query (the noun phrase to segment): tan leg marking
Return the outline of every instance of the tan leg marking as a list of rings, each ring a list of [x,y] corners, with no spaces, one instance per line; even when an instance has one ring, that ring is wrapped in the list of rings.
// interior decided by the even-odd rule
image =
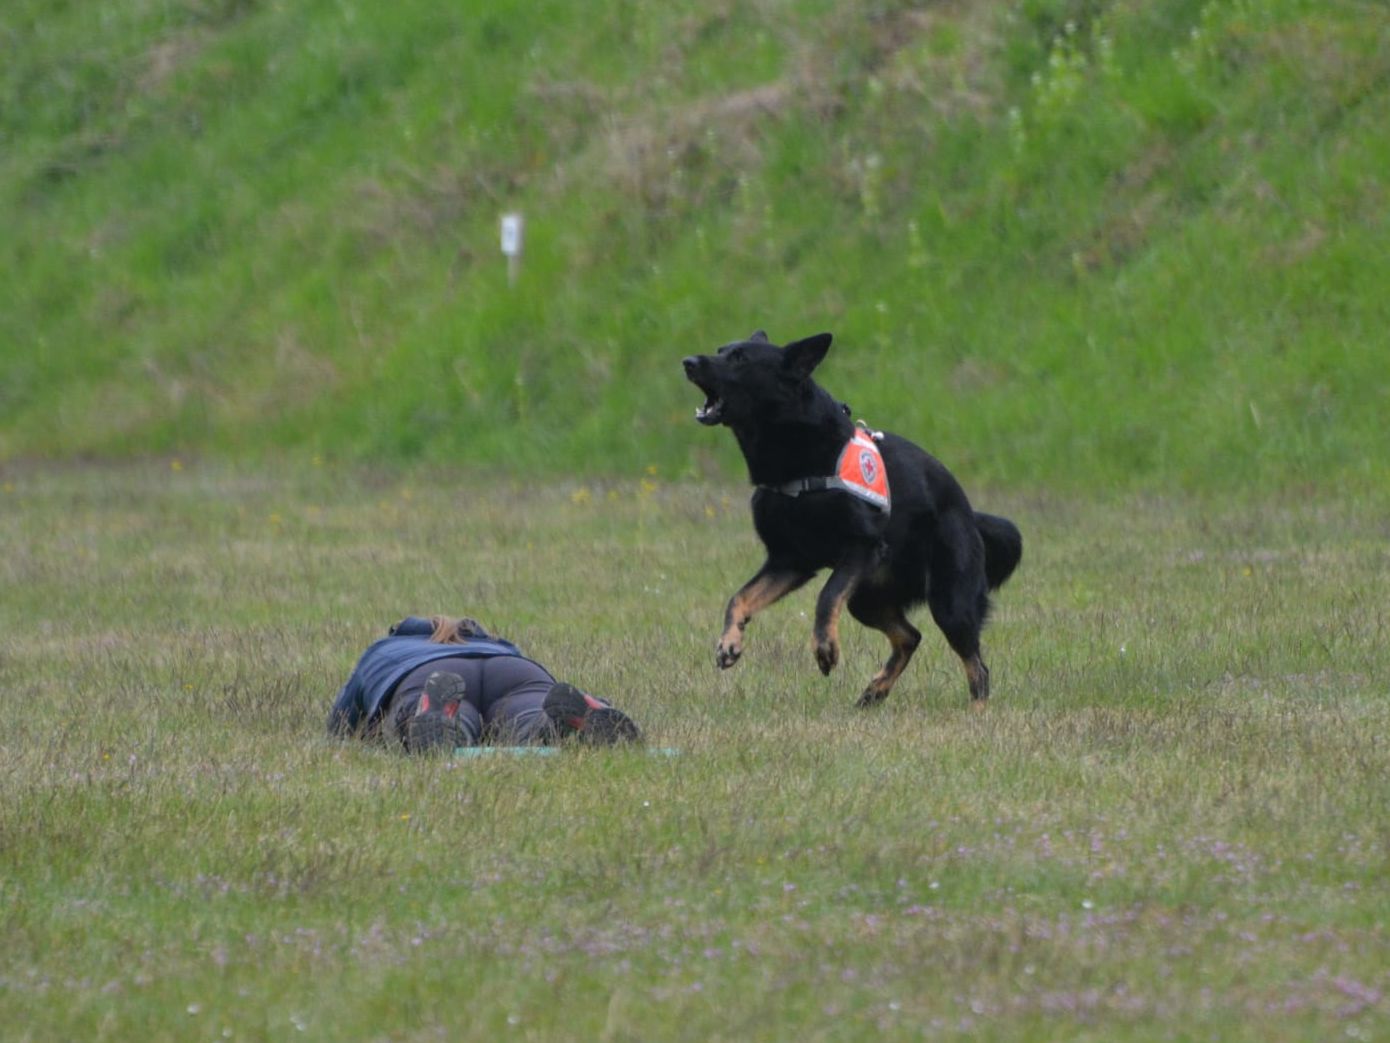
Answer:
[[[809,576],[793,572],[761,573],[746,584],[729,600],[725,615],[725,627],[716,648],[716,663],[723,670],[737,662],[742,653],[742,638],[745,627],[755,615],[804,583]]]
[[[978,653],[962,660],[968,683],[972,702],[978,705],[983,705],[990,695],[990,686],[989,671]]]
[[[838,625],[841,612],[853,588],[846,588],[830,604],[827,617],[823,625],[816,627],[813,633],[813,650],[818,667],[824,675],[828,675],[839,661],[839,642]]]
[[[863,707],[871,706],[885,700],[908,665],[921,640],[921,635],[904,620],[897,620],[882,628],[893,646],[890,655],[881,668],[871,680],[859,699],[858,706]]]

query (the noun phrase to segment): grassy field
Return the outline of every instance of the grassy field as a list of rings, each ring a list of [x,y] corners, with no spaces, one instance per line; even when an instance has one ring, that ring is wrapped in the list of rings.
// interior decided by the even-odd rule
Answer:
[[[647,1039],[1368,1040],[1390,1038],[1390,468],[1383,421],[1390,404],[1390,18],[1379,0],[493,0],[473,5],[345,0],[9,0],[0,6],[0,773],[0,1038],[8,1039]],[[985,638],[996,698],[972,713],[959,666],[933,628],[889,704],[866,714],[851,704],[886,652],[881,637],[847,625],[841,667],[823,680],[811,660],[808,590],[758,618],[738,668],[718,673],[712,651],[725,599],[759,564],[732,438],[696,428],[678,360],[762,326],[779,342],[828,328],[838,339],[819,376],[857,415],[925,443],[1025,533],[1026,554]],[[617,700],[671,756],[625,751],[421,761],[324,737],[326,709],[364,646],[404,613],[474,613],[565,677]],[[526,214],[526,251],[514,286],[496,250],[499,214]]]
[[[809,591],[793,596],[754,623],[743,663],[720,675],[711,654],[724,599],[758,564],[741,488],[657,482],[515,486],[422,471],[406,478],[312,466],[258,471],[170,459],[122,467],[10,467],[0,472],[0,673],[8,724],[0,738],[0,1024],[7,1039],[1068,1039],[1372,1040],[1390,1033],[1389,651],[1390,563],[1385,515],[1357,502],[1135,498],[1109,502],[977,492],[977,505],[1014,516],[1028,539],[1023,568],[1003,592],[987,641],[996,695],[985,713],[968,711],[961,671],[934,630],[887,706],[865,714],[850,705],[883,653],[879,637],[849,626],[840,670],[822,680],[809,652]],[[472,611],[560,673],[614,698],[678,756],[576,751],[548,759],[417,760],[325,739],[324,713],[362,647],[402,613]]]

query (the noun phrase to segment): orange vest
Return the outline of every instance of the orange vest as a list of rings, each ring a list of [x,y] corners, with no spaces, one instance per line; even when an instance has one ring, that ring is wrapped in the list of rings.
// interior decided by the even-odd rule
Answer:
[[[881,453],[871,431],[861,423],[856,426],[855,433],[841,452],[836,469],[837,486],[842,489],[871,503],[883,510],[888,511],[890,506],[890,492],[885,468]]]

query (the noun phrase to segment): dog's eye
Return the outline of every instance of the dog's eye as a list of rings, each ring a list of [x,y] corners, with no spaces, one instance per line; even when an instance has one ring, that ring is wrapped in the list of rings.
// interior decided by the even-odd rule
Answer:
[[[736,349],[730,353],[729,358],[732,364],[741,365],[746,361],[746,352],[741,349]]]

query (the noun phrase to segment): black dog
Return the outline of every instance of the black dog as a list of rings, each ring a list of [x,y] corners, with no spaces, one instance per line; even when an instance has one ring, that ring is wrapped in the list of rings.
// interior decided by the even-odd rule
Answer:
[[[742,450],[755,491],[751,502],[755,528],[768,553],[763,567],[729,601],[715,659],[720,669],[732,666],[742,654],[742,632],[754,615],[810,580],[823,567],[833,570],[817,601],[813,636],[815,658],[826,675],[839,659],[838,618],[845,604],[856,619],[887,634],[892,654],[864,690],[858,705],[870,706],[886,698],[920,643],[921,634],[907,619],[906,610],[925,601],[953,650],[962,659],[973,701],[989,696],[989,672],[981,657],[980,637],[989,609],[989,591],[1002,585],[1022,559],[1022,537],[1012,521],[974,511],[959,484],[943,464],[908,440],[855,426],[846,407],[814,382],[811,374],[829,350],[831,334],[821,334],[778,348],[759,330],[747,340],[723,346],[716,354],[684,358],[685,375],[708,396],[696,415],[701,424],[730,426]]]

